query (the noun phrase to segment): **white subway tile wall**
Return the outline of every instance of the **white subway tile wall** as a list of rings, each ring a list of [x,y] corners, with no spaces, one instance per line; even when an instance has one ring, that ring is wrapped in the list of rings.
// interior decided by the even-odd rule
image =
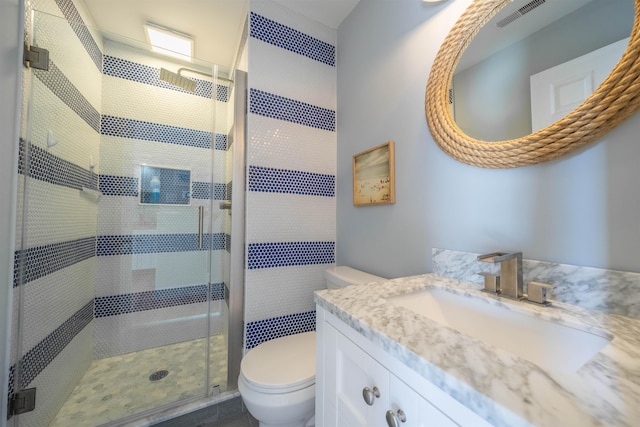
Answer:
[[[96,314],[96,359],[206,336],[206,327],[208,270],[206,249],[213,248],[211,290],[214,298],[224,298],[225,262],[228,258],[228,215],[215,204],[211,208],[211,199],[224,200],[230,197],[227,164],[230,126],[228,116],[229,86],[217,87],[214,103],[211,97],[215,87],[208,79],[194,76],[196,91],[192,93],[159,80],[160,67],[176,72],[181,65],[150,56],[145,51],[107,40],[104,47],[104,67],[100,161],[102,165],[100,187],[104,195],[100,200],[98,214]],[[156,206],[139,204],[139,187],[140,167],[142,163],[163,168],[190,170],[192,185],[190,205]],[[197,249],[198,209],[200,205],[208,215],[213,208],[211,226],[202,250]],[[212,333],[224,332],[225,304],[213,304],[221,315],[212,322]],[[212,175],[214,181],[213,190],[210,183]]]
[[[249,104],[247,154],[248,187],[246,213],[247,267],[245,281],[245,348],[249,349],[269,339],[315,329],[315,307],[313,303],[313,291],[325,287],[324,270],[335,264],[335,185],[336,163],[336,83],[335,50],[337,35],[335,31],[268,0],[251,0],[250,8],[248,59],[249,67]]]

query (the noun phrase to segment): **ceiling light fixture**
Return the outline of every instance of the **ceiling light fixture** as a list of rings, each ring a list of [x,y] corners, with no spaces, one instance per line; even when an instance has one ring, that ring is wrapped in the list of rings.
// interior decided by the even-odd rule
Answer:
[[[190,62],[193,55],[193,39],[187,34],[151,23],[146,23],[145,28],[148,42],[151,46],[152,51],[176,58],[182,59]]]

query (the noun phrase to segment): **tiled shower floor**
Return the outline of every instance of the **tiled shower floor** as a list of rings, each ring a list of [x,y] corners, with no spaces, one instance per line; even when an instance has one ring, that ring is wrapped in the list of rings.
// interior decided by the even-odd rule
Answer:
[[[93,427],[179,400],[204,394],[204,379],[205,339],[200,339],[94,361],[49,427]],[[220,385],[221,392],[226,390],[227,366],[227,353],[223,335],[211,336],[211,361],[210,368],[211,386]],[[161,380],[151,381],[148,377],[158,370],[166,370],[170,373]]]

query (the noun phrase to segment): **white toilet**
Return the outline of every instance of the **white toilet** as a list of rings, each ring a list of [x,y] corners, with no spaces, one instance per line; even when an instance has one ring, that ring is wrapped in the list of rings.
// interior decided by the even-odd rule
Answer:
[[[251,349],[242,359],[238,387],[247,409],[259,422],[260,427],[314,427],[315,403],[315,331],[291,335],[265,342]],[[334,289],[351,285],[386,280],[386,279],[344,266],[338,266],[325,271],[327,288]]]

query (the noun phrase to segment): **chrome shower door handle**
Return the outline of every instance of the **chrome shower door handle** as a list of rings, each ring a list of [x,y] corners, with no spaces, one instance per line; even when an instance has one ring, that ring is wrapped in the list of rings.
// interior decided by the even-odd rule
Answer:
[[[204,218],[204,208],[205,207],[202,206],[198,207],[198,248],[202,250],[203,244],[203,240]]]

